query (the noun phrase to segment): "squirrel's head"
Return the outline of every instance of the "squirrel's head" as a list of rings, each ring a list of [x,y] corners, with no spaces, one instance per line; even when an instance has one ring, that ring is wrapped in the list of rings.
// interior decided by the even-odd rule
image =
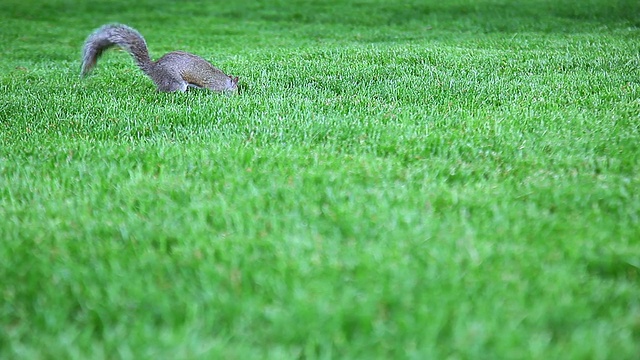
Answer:
[[[237,91],[238,87],[238,85],[239,77],[237,77],[229,76],[228,84],[229,88],[229,90],[236,91]]]

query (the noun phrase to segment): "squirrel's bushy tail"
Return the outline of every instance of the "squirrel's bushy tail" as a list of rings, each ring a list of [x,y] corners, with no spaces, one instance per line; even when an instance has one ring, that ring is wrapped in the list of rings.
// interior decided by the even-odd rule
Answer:
[[[83,47],[83,59],[81,75],[87,75],[94,67],[98,59],[104,51],[116,45],[124,49],[130,53],[142,71],[148,74],[153,64],[150,58],[147,46],[145,41],[141,34],[134,29],[124,25],[116,24],[106,25],[98,29],[87,38]]]

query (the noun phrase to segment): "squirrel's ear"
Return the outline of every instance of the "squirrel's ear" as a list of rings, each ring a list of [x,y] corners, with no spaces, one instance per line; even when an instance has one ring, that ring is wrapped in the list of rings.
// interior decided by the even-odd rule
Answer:
[[[239,77],[236,76],[236,77],[232,79],[232,82],[235,84],[237,84],[239,80]]]

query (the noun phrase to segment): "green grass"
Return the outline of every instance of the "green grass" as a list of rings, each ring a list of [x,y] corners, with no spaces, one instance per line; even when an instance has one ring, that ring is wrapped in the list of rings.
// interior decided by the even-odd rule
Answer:
[[[430,1],[158,1],[78,3],[60,0],[46,2],[6,0],[0,10],[0,359],[318,359],[634,359],[640,352],[640,2],[630,0]],[[109,21],[130,24],[145,36],[153,58],[178,48],[203,56],[227,72],[241,77],[241,95],[223,96],[200,90],[179,94],[159,94],[123,51],[108,51],[89,78],[79,79],[80,47],[91,30]]]

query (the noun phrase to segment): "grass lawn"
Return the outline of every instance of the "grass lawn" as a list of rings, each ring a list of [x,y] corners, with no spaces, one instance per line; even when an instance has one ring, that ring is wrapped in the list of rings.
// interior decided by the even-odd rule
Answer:
[[[474,0],[180,1],[2,1],[0,9],[0,359],[636,359],[640,351],[640,2],[633,0]],[[124,51],[108,51],[88,78],[79,78],[81,45],[92,30],[108,22],[126,23],[144,34],[153,59],[178,48],[200,55],[241,80],[240,96],[225,96],[206,91],[160,94]]]

